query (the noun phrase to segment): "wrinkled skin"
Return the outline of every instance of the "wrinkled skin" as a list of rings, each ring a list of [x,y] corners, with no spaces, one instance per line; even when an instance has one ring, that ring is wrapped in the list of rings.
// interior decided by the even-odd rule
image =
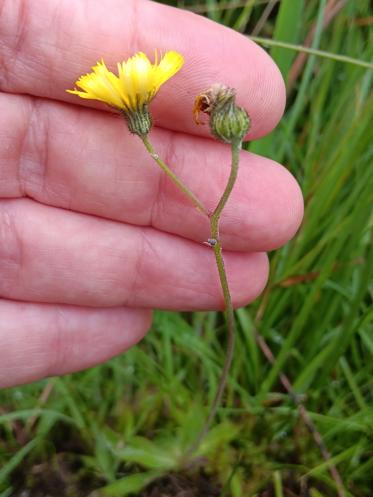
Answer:
[[[209,138],[208,127],[195,125],[192,112],[194,97],[217,81],[237,89],[237,103],[247,109],[253,123],[247,139],[254,140],[269,133],[281,118],[285,103],[285,87],[278,69],[265,52],[243,36],[194,14],[143,0],[0,0],[0,296],[0,386],[11,386],[90,367],[128,349],[144,336],[150,327],[152,309],[195,310],[223,309],[223,302],[212,250],[202,243],[209,237],[209,223],[168,179],[146,153],[139,139],[129,134],[122,119],[99,102],[85,101],[64,92],[102,56],[112,70],[117,63],[141,49],[151,57],[155,49],[180,51],[187,61],[181,71],[162,87],[152,105],[155,126],[151,135],[156,150],[210,210],[214,208],[229,174],[230,148]],[[265,286],[268,274],[267,251],[280,247],[297,232],[303,213],[302,197],[297,183],[284,167],[264,158],[243,151],[238,181],[221,220],[221,235],[234,305],[239,307],[255,299]]]

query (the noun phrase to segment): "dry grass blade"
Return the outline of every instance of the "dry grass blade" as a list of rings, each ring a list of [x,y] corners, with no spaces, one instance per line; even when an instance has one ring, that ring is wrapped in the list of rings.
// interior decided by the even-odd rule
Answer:
[[[300,415],[315,441],[324,459],[328,464],[328,467],[331,475],[336,484],[337,492],[339,497],[347,497],[342,479],[335,465],[331,461],[331,456],[320,434],[302,402],[300,401],[298,396],[294,390],[290,381],[284,373],[280,373],[279,377],[282,384],[297,407]],[[263,337],[256,333],[256,340],[265,357],[271,364],[275,364],[275,357]]]
[[[294,85],[302,71],[308,55],[305,52],[298,54],[289,72],[288,79],[287,92],[290,93]],[[325,11],[323,22],[323,29],[326,29],[332,21],[345,5],[347,0],[341,0],[337,2],[334,0],[330,0],[327,5]],[[315,34],[316,29],[316,25],[313,24],[303,43],[303,47],[311,47]]]
[[[252,32],[252,36],[257,36],[265,25],[267,21],[278,1],[279,0],[270,0],[264,10],[253,31]]]

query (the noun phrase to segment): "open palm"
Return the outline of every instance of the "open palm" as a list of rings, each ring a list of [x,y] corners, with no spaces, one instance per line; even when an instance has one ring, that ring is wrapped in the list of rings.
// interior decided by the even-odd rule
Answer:
[[[110,68],[140,49],[151,56],[155,50],[176,50],[184,55],[186,63],[182,70],[161,89],[151,108],[155,125],[151,137],[159,154],[209,209],[213,209],[229,175],[230,148],[209,138],[207,126],[195,126],[191,115],[194,97],[216,81],[237,88],[238,103],[247,109],[253,124],[247,139],[255,139],[271,131],[282,115],[285,99],[284,85],[278,69],[262,49],[239,34],[192,14],[144,0],[0,0],[0,386],[13,385],[89,367],[129,348],[144,336],[151,323],[151,309],[197,310],[222,309],[223,301],[212,251],[202,243],[209,235],[209,223],[153,162],[137,138],[129,134],[122,119],[100,103],[81,100],[64,92],[102,56]],[[266,252],[284,244],[296,232],[304,211],[299,187],[286,169],[270,160],[243,151],[238,181],[221,220],[221,235],[234,305],[241,306],[255,298],[265,286],[268,270]]]

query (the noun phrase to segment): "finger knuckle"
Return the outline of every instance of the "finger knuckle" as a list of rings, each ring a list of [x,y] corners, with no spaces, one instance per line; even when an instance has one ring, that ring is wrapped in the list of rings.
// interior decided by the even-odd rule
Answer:
[[[14,290],[19,281],[22,267],[23,253],[22,241],[17,229],[13,213],[8,209],[3,206],[0,209],[0,294],[11,297],[14,294]]]
[[[29,26],[29,12],[30,2],[19,0],[2,0],[0,3],[0,33],[1,37],[0,48],[0,57],[2,64],[2,69],[0,73],[0,90],[7,90],[11,85],[12,75],[20,53],[22,52]]]

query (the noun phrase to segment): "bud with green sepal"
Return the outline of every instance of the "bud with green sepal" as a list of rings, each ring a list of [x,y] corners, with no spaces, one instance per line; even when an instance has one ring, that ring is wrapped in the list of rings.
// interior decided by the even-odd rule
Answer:
[[[235,100],[236,94],[235,90],[221,84],[214,84],[208,90],[196,97],[194,108],[194,114],[197,124],[199,124],[199,113],[202,112],[208,114],[210,118],[209,121],[211,132],[216,138],[227,143],[232,143],[235,141],[242,141],[250,127],[250,119],[245,109],[236,105]]]
[[[137,135],[141,137],[147,136],[152,126],[152,119],[148,109],[148,105],[143,105],[135,111],[127,111],[123,110],[121,113],[126,121],[130,132]]]

